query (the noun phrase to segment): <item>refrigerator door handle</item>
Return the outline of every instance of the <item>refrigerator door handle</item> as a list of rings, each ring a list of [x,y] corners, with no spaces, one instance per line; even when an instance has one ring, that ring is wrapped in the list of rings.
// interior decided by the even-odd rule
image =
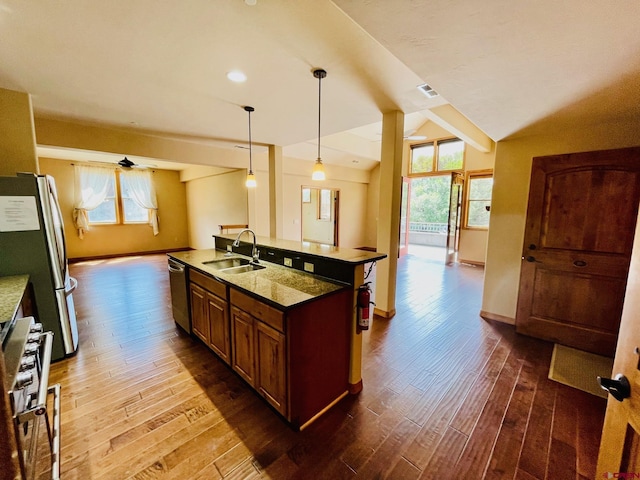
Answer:
[[[43,216],[44,229],[47,246],[49,253],[54,283],[56,289],[64,288],[67,271],[66,244],[64,236],[63,217],[57,199],[57,192],[55,186],[55,182],[51,176],[38,176],[36,179]]]
[[[67,296],[73,293],[76,289],[78,285],[78,283],[77,279],[73,277],[69,277],[70,285],[68,289],[65,289],[65,296]]]

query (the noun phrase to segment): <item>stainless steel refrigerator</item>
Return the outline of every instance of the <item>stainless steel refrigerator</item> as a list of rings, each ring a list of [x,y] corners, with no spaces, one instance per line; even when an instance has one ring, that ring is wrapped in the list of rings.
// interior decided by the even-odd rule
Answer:
[[[74,353],[78,347],[78,331],[72,293],[77,285],[77,281],[69,276],[64,233],[64,227],[53,177],[31,174],[19,174],[14,177],[0,177],[0,276],[28,274],[33,288],[35,308],[34,316],[43,326],[45,331],[54,332],[53,359],[57,360]]]

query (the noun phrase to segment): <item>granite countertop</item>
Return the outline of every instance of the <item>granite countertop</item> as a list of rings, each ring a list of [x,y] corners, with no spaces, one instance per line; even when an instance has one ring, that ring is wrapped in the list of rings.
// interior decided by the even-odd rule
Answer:
[[[0,277],[0,324],[11,320],[15,316],[20,305],[29,280],[29,275],[18,275],[14,276]]]
[[[268,268],[236,274],[229,274],[203,263],[211,260],[227,258],[224,252],[212,249],[168,253],[168,256],[188,266],[196,269],[232,287],[248,293],[282,310],[286,310],[312,300],[349,287],[344,284],[262,260],[259,262]],[[249,258],[234,253],[233,257]]]
[[[338,261],[355,265],[366,263],[386,258],[387,254],[356,249],[338,247],[310,242],[304,242],[270,238],[271,237],[256,236],[256,242],[259,246],[270,247],[283,250],[293,251]],[[231,240],[235,240],[238,234],[222,234],[213,236]],[[245,242],[249,242],[251,238],[250,234],[242,237],[241,241]]]

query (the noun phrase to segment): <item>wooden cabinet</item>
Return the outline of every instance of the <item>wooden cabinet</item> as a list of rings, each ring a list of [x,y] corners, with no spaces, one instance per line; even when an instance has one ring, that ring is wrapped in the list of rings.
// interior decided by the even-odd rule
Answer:
[[[226,363],[230,363],[229,309],[227,301],[211,293],[207,293],[207,313],[209,324],[209,345]]]
[[[286,416],[287,412],[286,361],[286,343],[284,333],[273,328],[270,324],[274,324],[282,330],[284,326],[284,314],[277,310],[251,297],[232,289],[230,293],[232,318],[232,368],[253,387],[279,412]]]
[[[285,335],[259,321],[255,321],[255,340],[256,364],[255,387],[268,402],[282,414],[286,414],[287,399],[286,370],[286,344]]]
[[[231,313],[232,317],[232,336],[233,340],[232,351],[232,368],[246,381],[255,388],[255,347],[254,320],[252,316],[232,305]]]
[[[219,357],[229,364],[231,359],[230,348],[229,309],[227,287],[214,279],[194,271],[190,271],[191,320],[193,333],[206,343]]]
[[[195,335],[208,344],[209,342],[209,332],[208,321],[206,311],[206,291],[195,283],[190,283],[191,316],[192,330]]]
[[[353,290],[346,288],[286,310],[280,310],[247,293],[226,285],[192,268],[190,274],[191,320],[193,333],[202,340],[279,413],[296,428],[303,428],[349,392],[349,355],[352,313]]]

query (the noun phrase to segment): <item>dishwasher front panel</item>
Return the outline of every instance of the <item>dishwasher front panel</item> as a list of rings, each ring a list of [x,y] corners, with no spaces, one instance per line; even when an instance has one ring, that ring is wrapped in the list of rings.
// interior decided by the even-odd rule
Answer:
[[[184,330],[191,335],[191,327],[189,313],[187,281],[187,270],[185,265],[168,258],[168,267],[170,283],[170,287],[172,302],[172,309],[174,321]]]

